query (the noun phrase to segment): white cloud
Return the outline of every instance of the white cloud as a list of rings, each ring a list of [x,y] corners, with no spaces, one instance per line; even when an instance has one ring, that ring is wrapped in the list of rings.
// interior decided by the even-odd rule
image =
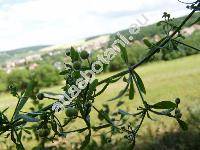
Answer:
[[[4,4],[6,7],[0,7],[0,50],[40,44],[59,44],[102,33],[112,32],[129,27],[129,25],[133,23],[134,19],[143,13],[150,17],[152,23],[160,18],[162,11],[172,11],[174,16],[179,16],[184,14],[188,11],[183,11],[185,6],[174,0],[142,0],[138,1],[128,0],[75,0],[35,0],[33,1],[26,1],[19,3]],[[0,3],[4,3],[0,1]]]

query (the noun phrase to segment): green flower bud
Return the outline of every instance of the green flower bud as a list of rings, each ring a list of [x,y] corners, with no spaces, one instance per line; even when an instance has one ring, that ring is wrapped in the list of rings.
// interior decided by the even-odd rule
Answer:
[[[78,110],[76,108],[68,107],[65,112],[66,116],[69,117],[74,117],[78,116]]]
[[[43,93],[39,93],[38,95],[37,93],[37,97],[39,100],[43,100],[44,98],[44,94]]]
[[[79,61],[75,61],[73,64],[73,68],[76,70],[80,70],[81,68],[81,63]]]
[[[39,129],[38,134],[40,137],[46,137],[50,134],[50,130],[48,129],[41,128],[43,129]]]
[[[180,98],[176,98],[175,101],[176,104],[178,105],[180,102]]]
[[[65,54],[67,55],[65,56],[70,56],[70,50],[67,50]]]
[[[87,51],[83,50],[82,52],[81,50],[80,57],[83,59],[87,59],[89,57],[89,53]]]

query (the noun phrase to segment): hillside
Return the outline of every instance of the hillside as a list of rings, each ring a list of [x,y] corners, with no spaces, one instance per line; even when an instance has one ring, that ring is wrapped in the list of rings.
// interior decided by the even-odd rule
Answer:
[[[134,40],[141,40],[145,37],[152,37],[156,35],[160,35],[164,34],[163,29],[161,26],[157,26],[157,24],[151,24],[153,25],[149,25],[141,28],[140,33],[139,33],[135,35],[134,36]],[[196,24],[200,24],[200,12],[196,12],[185,25],[184,27],[186,28],[187,27],[191,26],[195,22],[195,25]],[[178,25],[184,20],[186,16],[182,16],[184,17],[175,18],[174,21],[176,25]],[[127,29],[119,31],[120,33],[126,37],[128,37],[130,33],[129,34],[129,29]],[[117,33],[114,33],[110,35],[110,43],[112,43],[115,38],[115,34]],[[198,22],[196,22],[194,21],[197,21],[198,19]]]
[[[49,45],[37,45],[39,46],[34,46],[22,48],[12,50],[8,50],[6,51],[0,52],[0,65],[6,62],[7,61],[15,60],[21,58],[35,53],[39,51],[40,49],[45,48],[51,46]]]
[[[64,52],[64,50],[72,46],[73,46],[80,49],[85,49],[90,51],[92,50],[96,50],[107,47],[111,44],[112,44],[115,38],[115,33],[110,33],[112,34],[98,35],[81,40],[73,43],[69,43],[57,45],[42,45],[23,48],[12,50],[1,52],[0,53],[0,66],[8,61],[10,61],[20,59],[30,55],[32,55],[37,52],[37,54],[41,55],[45,55],[52,51],[60,51]],[[162,27],[158,27],[156,24],[152,24],[141,28],[141,30],[139,34],[134,35],[134,40],[136,40],[140,41],[145,37],[153,37],[156,35],[162,35],[163,31]],[[198,19],[199,19],[200,13],[200,12],[196,12],[186,24],[185,27],[187,27],[191,25]],[[125,30],[118,31],[127,38],[129,34],[129,29],[125,29]],[[184,15],[183,17],[177,18],[174,19],[175,23],[178,24],[186,17]],[[200,21],[199,21],[195,23],[200,25]],[[54,57],[56,57],[55,54]]]

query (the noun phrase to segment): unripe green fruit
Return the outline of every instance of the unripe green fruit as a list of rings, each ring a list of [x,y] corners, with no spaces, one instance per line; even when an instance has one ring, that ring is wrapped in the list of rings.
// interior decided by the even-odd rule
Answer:
[[[46,137],[50,134],[50,130],[49,129],[45,129],[41,128],[43,129],[39,129],[38,134],[40,137]]]
[[[82,59],[87,59],[89,57],[89,53],[88,52],[84,50],[85,51],[81,51],[80,56]]]
[[[65,54],[67,55],[65,56],[70,56],[70,50],[67,50]]]
[[[73,68],[76,70],[80,70],[81,68],[81,63],[79,61],[75,61],[73,64]]]
[[[176,98],[175,101],[176,104],[178,105],[180,102],[180,98]]]
[[[76,79],[79,79],[77,78],[81,77],[80,72],[79,71],[75,71],[72,73],[72,77]]]
[[[76,108],[68,107],[65,112],[66,116],[69,117],[74,117],[78,116],[78,110]]]
[[[43,93],[39,93],[38,95],[37,93],[37,97],[39,100],[43,100],[44,98],[44,94]]]

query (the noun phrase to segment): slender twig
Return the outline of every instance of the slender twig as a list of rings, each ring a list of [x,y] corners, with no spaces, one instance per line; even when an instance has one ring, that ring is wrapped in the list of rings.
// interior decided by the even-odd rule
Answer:
[[[185,46],[195,50],[200,51],[200,49],[194,47],[184,43],[177,40],[171,39],[177,43],[181,44]]]
[[[147,61],[155,54],[160,50],[160,47],[162,47],[166,45],[180,30],[184,25],[191,17],[195,12],[195,10],[193,10],[184,20],[174,32],[168,37],[163,40],[165,41],[162,41],[159,45],[154,47],[150,49],[151,51],[150,53],[139,62],[136,64],[130,67],[131,70],[133,70],[137,68],[137,67],[141,65],[145,62]],[[111,79],[112,79],[122,76],[127,75],[125,74],[129,73],[129,69],[128,69],[126,70],[125,70],[121,72],[111,76],[99,82],[98,85],[99,85],[108,81]]]

